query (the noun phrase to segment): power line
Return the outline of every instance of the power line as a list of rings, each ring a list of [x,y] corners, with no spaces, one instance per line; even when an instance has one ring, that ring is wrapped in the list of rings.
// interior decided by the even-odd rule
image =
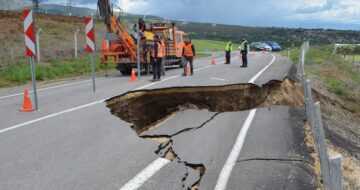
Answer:
[[[65,3],[60,3],[67,6],[69,15],[71,16],[72,14],[72,6],[76,5],[75,0],[67,0],[67,2]]]
[[[31,1],[33,2],[33,10],[36,12],[40,11],[39,10],[39,8],[40,0],[35,0]]]

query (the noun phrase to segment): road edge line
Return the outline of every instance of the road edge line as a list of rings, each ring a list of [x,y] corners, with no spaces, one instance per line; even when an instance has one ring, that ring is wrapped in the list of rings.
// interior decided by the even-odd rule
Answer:
[[[257,78],[268,68],[275,62],[276,58],[274,55],[272,55],[273,57],[272,61],[260,71],[253,77],[250,79],[248,83],[254,83]]]
[[[26,122],[16,125],[3,129],[0,130],[0,134],[6,132],[31,124],[47,119],[51,118],[68,113],[74,111],[78,110],[95,105],[101,103],[102,103],[107,99],[103,99],[101,100],[86,104],[80,106],[65,110],[55,113],[45,116]]]

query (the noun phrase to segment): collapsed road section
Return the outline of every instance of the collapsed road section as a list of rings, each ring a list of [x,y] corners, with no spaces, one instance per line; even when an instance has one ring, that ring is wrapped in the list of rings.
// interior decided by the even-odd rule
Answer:
[[[219,173],[218,168],[210,165],[221,165],[225,163],[225,159],[230,150],[234,140],[242,125],[242,114],[246,114],[248,109],[261,108],[261,113],[274,116],[267,116],[266,124],[274,118],[280,117],[282,122],[274,120],[274,126],[270,125],[265,129],[260,129],[264,124],[259,123],[258,130],[253,132],[253,145],[261,147],[261,141],[257,143],[255,134],[268,130],[273,131],[280,130],[272,137],[262,137],[276,140],[264,143],[263,146],[285,144],[280,147],[281,151],[269,150],[279,154],[263,154],[261,150],[258,154],[250,154],[246,157],[239,158],[238,165],[245,169],[249,163],[264,162],[279,162],[277,166],[283,168],[277,179],[281,181],[279,176],[296,178],[300,174],[305,179],[296,179],[296,185],[303,184],[300,188],[311,189],[316,189],[320,183],[313,144],[306,143],[308,136],[304,127],[306,117],[298,118],[291,123],[294,114],[283,114],[289,112],[288,108],[302,110],[304,102],[301,85],[290,78],[286,78],[282,81],[274,80],[260,87],[253,84],[237,84],[224,86],[204,87],[180,87],[150,90],[134,91],[107,100],[107,106],[111,109],[111,113],[123,120],[133,124],[132,128],[142,138],[154,140],[161,143],[155,153],[160,156],[185,166],[185,172],[179,176],[180,189],[200,189],[214,188],[216,179],[212,173]],[[221,149],[225,152],[218,151],[215,156],[207,152],[209,158],[202,156],[198,159],[192,157],[205,149],[211,149],[216,144],[227,145]],[[194,121],[191,127],[178,122],[175,118],[179,115],[183,121],[187,120],[186,116],[187,110],[198,110],[187,116],[200,115],[200,120]],[[200,143],[191,144],[192,139],[200,138],[206,133],[205,138],[209,138],[210,134],[215,134],[213,141],[200,140]],[[179,127],[173,127],[173,131],[162,132],[156,131],[160,128],[169,128],[176,125]],[[198,172],[197,178],[189,177],[190,169]],[[195,146],[197,150],[189,156],[186,151],[190,152]],[[185,142],[182,136],[193,136]],[[225,130],[229,130],[222,138],[220,134]],[[268,171],[273,171],[272,167],[267,167]],[[212,133],[208,130],[221,130]],[[299,169],[292,169],[292,165],[299,165],[294,167]],[[283,108],[276,108],[276,106],[286,106]],[[290,170],[291,174],[283,174]],[[289,129],[292,129],[287,133],[283,133]],[[278,134],[285,134],[284,138]],[[164,188],[158,186],[150,188]],[[279,142],[277,139],[286,139]],[[284,161],[288,164],[283,166]],[[196,137],[191,135],[197,133]]]

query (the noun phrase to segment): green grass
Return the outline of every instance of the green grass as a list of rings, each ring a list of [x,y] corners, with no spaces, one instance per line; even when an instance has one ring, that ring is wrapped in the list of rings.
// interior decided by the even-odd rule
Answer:
[[[194,45],[196,50],[199,51],[224,51],[226,46],[227,42],[223,41],[207,40],[193,39],[192,41]],[[233,51],[237,51],[239,44],[234,44],[233,42]]]
[[[205,53],[196,53],[196,58],[202,58],[209,57],[213,54]]]
[[[36,77],[37,81],[42,81],[58,79],[82,75],[90,73],[90,64],[88,58],[84,57],[76,60],[75,59],[66,61],[54,60],[50,61],[50,63],[36,64]],[[0,87],[7,87],[25,84],[31,80],[31,73],[28,61],[26,60],[21,60],[16,63],[6,65],[0,72]],[[96,71],[104,70],[104,65],[100,64],[100,59],[97,55],[95,58],[95,67]]]
[[[300,48],[294,48],[296,49],[291,49],[290,59],[292,60],[294,64],[297,64],[300,58]],[[283,51],[283,56],[288,56],[287,52],[285,51]]]
[[[327,89],[331,92],[335,93],[339,95],[345,95],[345,89],[344,85],[340,80],[333,77],[327,76],[324,77],[324,78],[326,85]]]
[[[349,105],[352,105],[352,111],[356,112],[360,112],[360,106],[355,103],[360,101],[360,97],[358,97],[359,92],[360,88],[360,75],[358,70],[354,68],[350,61],[343,58],[342,54],[337,54],[335,55],[331,54],[331,46],[311,46],[306,56],[305,65],[305,71],[307,76],[314,76],[319,77],[323,81],[326,86],[327,90],[331,92],[336,94],[344,100],[349,102]],[[295,55],[291,59],[296,59]],[[300,52],[297,53],[300,54]]]

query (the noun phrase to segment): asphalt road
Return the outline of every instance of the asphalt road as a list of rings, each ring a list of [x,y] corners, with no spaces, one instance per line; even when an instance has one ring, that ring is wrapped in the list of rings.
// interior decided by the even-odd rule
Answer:
[[[200,179],[199,171],[188,167],[183,163],[201,164],[207,169],[201,179],[200,189],[316,189],[316,180],[312,169],[313,159],[309,156],[313,151],[304,145],[303,111],[283,106],[249,111],[217,114],[202,110],[187,110],[166,121],[157,129],[147,132],[146,135],[172,135],[186,127],[195,128],[207,121],[206,125],[198,129],[176,135],[172,138],[174,151],[181,160],[171,162],[154,153],[158,148],[159,142],[138,137],[129,124],[111,115],[104,102],[108,98],[133,90],[162,88],[176,86],[215,86],[229,84],[250,82],[260,85],[274,79],[280,80],[289,75],[292,65],[289,60],[278,55],[266,54],[249,55],[249,68],[240,68],[240,60],[235,58],[230,65],[222,65],[224,58],[220,53],[213,54],[218,65],[210,66],[212,57],[195,61],[195,75],[191,77],[180,77],[182,69],[169,69],[161,82],[151,83],[151,76],[144,76],[140,82],[130,83],[127,76],[116,75],[105,78],[96,79],[97,93],[92,93],[91,81],[82,79],[41,86],[38,94],[40,110],[32,113],[22,113],[18,111],[22,103],[21,88],[0,89],[0,183],[1,190],[43,189],[95,190],[132,189],[185,189]]]

